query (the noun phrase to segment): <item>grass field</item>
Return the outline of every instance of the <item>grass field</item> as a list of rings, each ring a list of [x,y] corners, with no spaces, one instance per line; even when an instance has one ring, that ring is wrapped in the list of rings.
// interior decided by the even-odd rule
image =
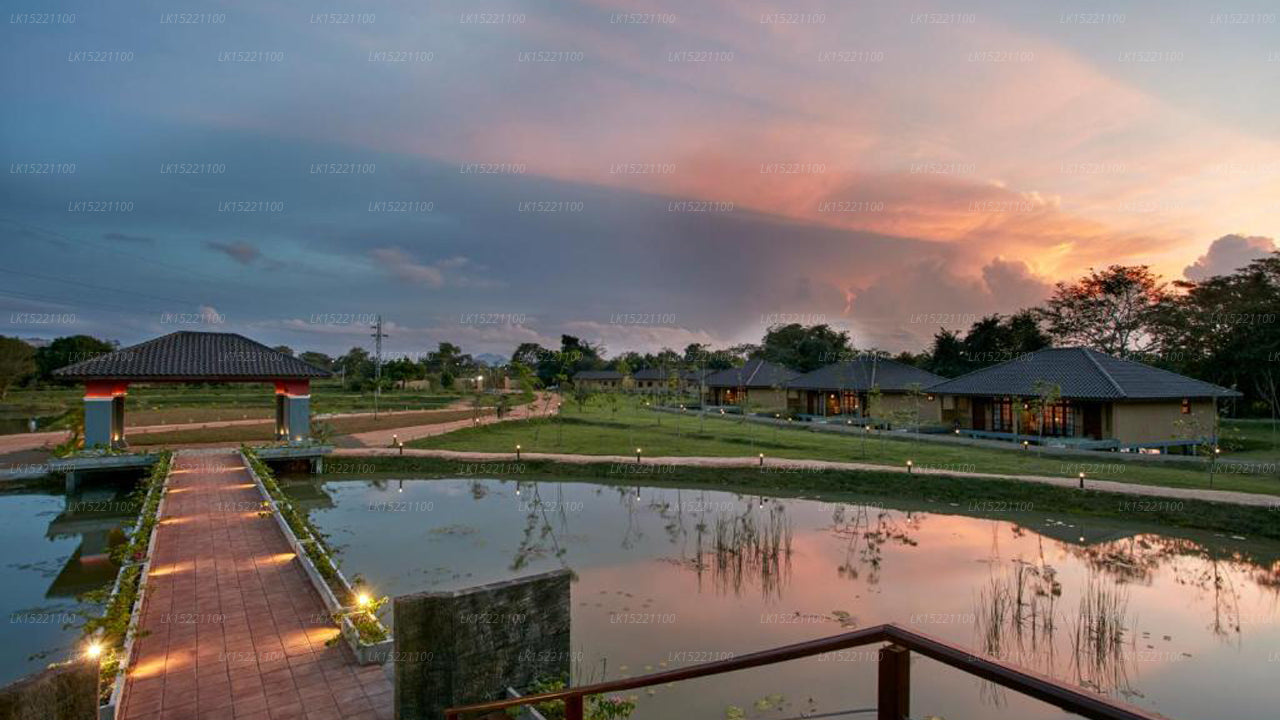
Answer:
[[[1073,477],[1083,470],[1090,478],[1174,487],[1209,488],[1208,472],[1193,468],[1127,461],[1112,453],[1098,453],[1095,457],[1040,457],[1035,450],[998,450],[893,438],[891,433],[840,435],[807,431],[798,422],[793,430],[745,422],[739,418],[710,416],[701,424],[696,414],[678,415],[648,411],[625,402],[613,408],[597,401],[580,410],[572,403],[564,403],[562,419],[540,419],[486,426],[413,441],[413,447],[498,452],[512,452],[517,443],[527,452],[615,455],[632,455],[638,446],[646,456],[752,456],[762,452],[771,457],[859,462],[899,466],[911,459],[916,466],[975,472]],[[1280,495],[1280,478],[1273,474],[1225,472],[1221,465],[1212,485],[1215,489]]]
[[[132,426],[254,419],[270,420],[274,414],[274,388],[268,384],[192,385],[144,384],[131,387],[126,398],[127,422]],[[26,432],[26,417],[51,418],[79,408],[82,404],[83,388],[69,387],[12,390],[0,407],[0,417],[14,421],[0,432]],[[443,391],[387,390],[380,397],[379,409],[386,411],[436,410],[457,403],[468,406],[476,399],[474,394]],[[312,411],[317,414],[373,412],[373,393],[344,390],[338,382],[326,380],[312,383]],[[483,394],[480,398],[482,406],[493,406],[497,401],[497,395]],[[45,420],[40,428],[58,428],[60,423]],[[525,401],[509,395],[512,404]]]
[[[234,383],[223,385],[142,384],[131,386],[127,398],[126,411],[135,412],[173,408],[225,408],[235,411],[257,407],[270,409],[273,405],[274,386],[266,383]],[[13,413],[56,414],[78,406],[82,399],[83,390],[79,385],[36,389],[16,389],[9,392],[0,410]],[[322,413],[372,409],[373,393],[343,390],[337,381],[324,380],[312,383],[314,411]],[[462,393],[436,390],[387,390],[382,393],[381,407],[387,409],[434,409],[471,395]]]
[[[1270,420],[1225,420],[1223,424],[1223,444],[1232,459],[1259,462],[1280,462],[1280,426],[1274,426]]]
[[[146,446],[230,442],[268,442],[273,440],[274,420],[246,425],[186,429],[151,433],[130,433],[127,439],[132,447]],[[375,420],[372,415],[338,418],[317,422],[314,427],[324,423],[331,427],[334,435],[346,435],[377,430],[436,424],[468,419],[474,416],[473,410],[450,410],[445,411],[410,413],[400,413],[393,415],[382,415]]]

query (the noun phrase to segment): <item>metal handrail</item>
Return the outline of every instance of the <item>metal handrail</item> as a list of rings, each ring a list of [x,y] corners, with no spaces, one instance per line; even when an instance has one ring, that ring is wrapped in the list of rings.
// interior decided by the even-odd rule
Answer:
[[[565,701],[565,720],[581,720],[584,697],[705,677],[798,659],[849,648],[884,642],[891,645],[881,653],[879,684],[879,716],[882,720],[906,718],[909,693],[908,653],[911,651],[1091,720],[1168,720],[1163,716],[1095,694],[1018,666],[983,657],[939,639],[891,624],[883,624],[829,637],[797,643],[712,662],[641,676],[508,699],[449,708],[445,711],[447,720],[462,720],[464,716],[557,700]]]

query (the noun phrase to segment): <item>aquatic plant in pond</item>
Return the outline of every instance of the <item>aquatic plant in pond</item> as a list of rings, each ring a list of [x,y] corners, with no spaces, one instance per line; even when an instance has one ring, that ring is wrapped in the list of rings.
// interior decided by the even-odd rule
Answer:
[[[713,568],[713,576],[720,587],[740,592],[745,582],[758,581],[764,596],[780,594],[787,577],[791,555],[792,532],[784,507],[774,502],[762,516],[750,508],[737,515],[716,515],[709,565]]]

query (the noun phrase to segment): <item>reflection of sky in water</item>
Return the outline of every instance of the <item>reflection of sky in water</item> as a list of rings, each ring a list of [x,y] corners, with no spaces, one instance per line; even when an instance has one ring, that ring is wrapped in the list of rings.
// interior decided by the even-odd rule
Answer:
[[[1110,522],[1019,515],[1020,524],[965,516],[899,511],[794,499],[777,500],[693,490],[624,488],[577,483],[523,484],[458,480],[377,484],[347,481],[290,489],[340,550],[345,571],[360,574],[385,595],[470,586],[567,565],[580,577],[573,587],[573,646],[583,654],[578,676],[594,680],[633,675],[841,632],[842,627],[892,621],[969,647],[997,647],[1009,659],[1070,681],[1090,685],[1175,718],[1273,718],[1280,701],[1280,601],[1277,594],[1280,546],[1204,536],[1192,542]],[[642,696],[637,718],[687,716],[722,717],[727,705],[743,706],[749,717],[774,718],[868,707],[874,704],[874,653],[851,652],[839,657],[802,661],[657,690],[653,697]],[[1064,714],[918,657],[912,679],[914,716],[1055,718]],[[1097,612],[1081,615],[1082,598],[1102,592],[1121,598],[1128,632],[1119,644],[1087,643]],[[754,708],[754,701],[778,692],[786,698],[780,707]],[[1076,636],[1098,652],[1073,652]],[[717,538],[742,552],[716,552]],[[1245,548],[1259,561],[1240,560]],[[1020,568],[1023,602],[1017,603]],[[1044,617],[1055,619],[1046,635]]]
[[[117,513],[83,512],[73,516],[64,512],[66,504],[63,496],[33,494],[29,495],[0,495],[0,594],[0,609],[3,613],[0,637],[4,660],[0,663],[0,684],[43,669],[48,663],[67,659],[79,637],[76,595],[113,583],[116,568],[105,557],[108,530],[124,522]],[[92,508],[100,502],[103,507],[119,500],[112,491],[102,491],[96,495],[77,498]]]

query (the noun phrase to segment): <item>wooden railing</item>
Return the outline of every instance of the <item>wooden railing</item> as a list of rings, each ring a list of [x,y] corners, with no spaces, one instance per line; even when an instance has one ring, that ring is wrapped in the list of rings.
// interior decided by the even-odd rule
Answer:
[[[688,680],[773,664],[870,644],[889,643],[880,653],[878,664],[878,720],[903,720],[909,716],[910,678],[910,653],[915,652],[952,667],[1081,716],[1095,720],[1165,720],[1162,716],[1101,696],[1016,666],[980,656],[944,641],[891,624],[885,624],[825,638],[798,643],[713,662],[632,678],[570,688],[558,691],[446,709],[447,720],[458,720],[508,708],[559,700],[565,703],[565,720],[583,720],[584,697]]]

